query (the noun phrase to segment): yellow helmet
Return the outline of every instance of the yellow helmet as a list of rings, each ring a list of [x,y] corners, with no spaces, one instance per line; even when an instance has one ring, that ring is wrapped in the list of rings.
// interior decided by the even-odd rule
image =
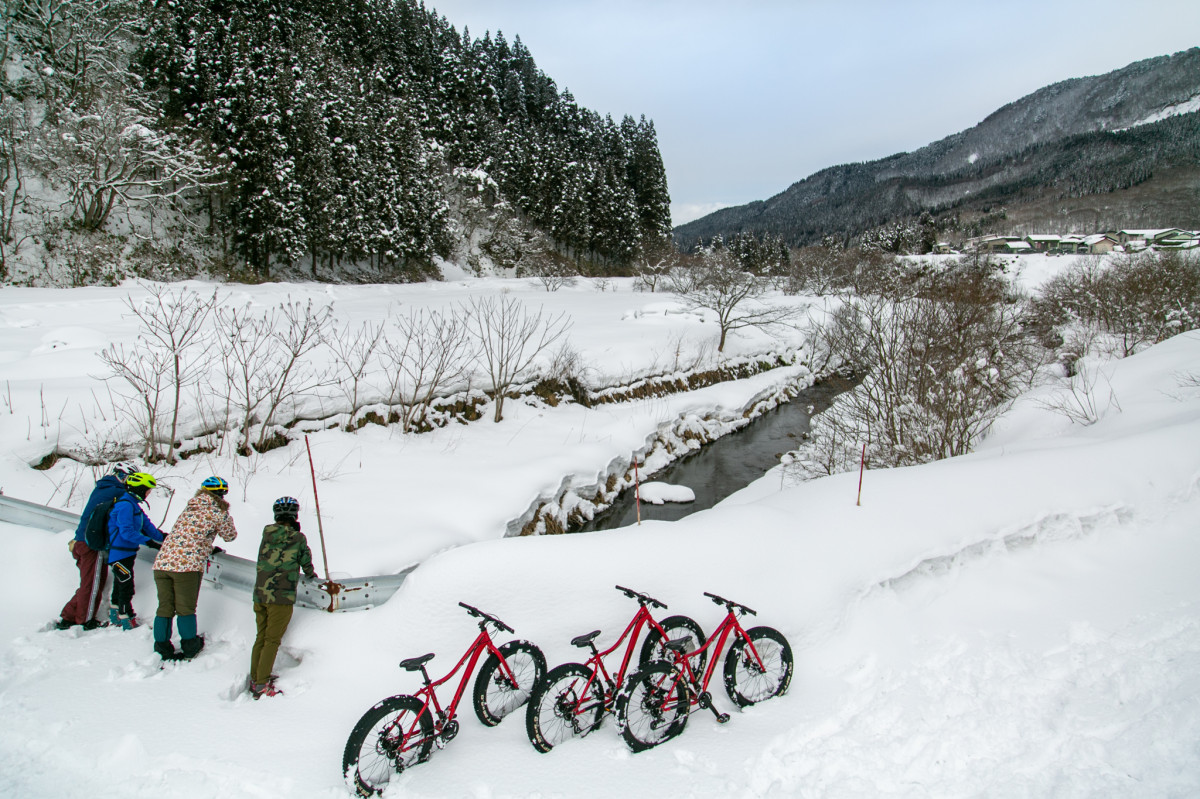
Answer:
[[[150,474],[143,472],[135,472],[128,475],[125,481],[126,488],[144,487],[148,490],[156,487],[156,479]]]

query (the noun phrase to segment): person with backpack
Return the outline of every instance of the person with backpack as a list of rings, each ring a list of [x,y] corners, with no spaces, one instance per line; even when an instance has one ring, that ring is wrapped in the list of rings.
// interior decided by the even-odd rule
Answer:
[[[258,555],[256,581],[253,594],[257,633],[251,654],[249,689],[253,698],[279,695],[272,672],[277,653],[292,616],[296,599],[296,591],[301,571],[310,579],[316,577],[307,540],[300,530],[298,501],[291,497],[281,497],[273,503],[274,522],[264,528]]]
[[[138,469],[126,463],[117,463],[110,473],[101,477],[96,483],[85,505],[76,531],[68,546],[80,575],[80,584],[73,596],[64,606],[55,625],[57,629],[64,630],[74,625],[81,625],[86,631],[104,626],[106,622],[97,617],[107,581],[107,517],[114,501],[126,492],[125,478]],[[89,544],[88,526],[100,532],[98,538],[94,533]]]
[[[153,574],[159,600],[153,627],[154,650],[163,660],[192,659],[204,648],[204,637],[197,634],[196,609],[204,570],[217,535],[227,542],[237,539],[237,531],[229,511],[229,503],[224,499],[229,489],[228,483],[219,476],[207,477],[174,523],[171,533],[161,547],[153,565]],[[173,622],[177,616],[181,650],[177,653],[171,641]]]
[[[156,479],[146,472],[134,472],[125,478],[126,493],[116,500],[109,514],[109,549],[108,558],[114,581],[109,612],[110,623],[126,630],[132,629],[138,622],[132,603],[135,594],[134,573],[134,564],[138,549],[142,545],[152,541],[161,543],[166,537],[146,516],[139,503],[145,502],[147,494],[156,486]]]

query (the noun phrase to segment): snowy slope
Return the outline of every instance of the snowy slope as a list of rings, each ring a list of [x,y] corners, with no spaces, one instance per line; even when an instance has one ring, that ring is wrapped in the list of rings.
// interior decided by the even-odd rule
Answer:
[[[520,717],[485,730],[465,708],[462,733],[443,751],[399,778],[389,795],[422,797],[861,796],[1192,796],[1200,792],[1200,587],[1195,577],[1200,509],[1200,333],[1192,332],[1102,369],[1119,403],[1089,428],[1074,425],[1033,396],[1024,398],[976,454],[931,465],[865,475],[862,506],[856,506],[857,474],[794,485],[774,472],[717,507],[682,520],[577,536],[468,541],[427,559],[384,607],[351,615],[298,610],[278,664],[286,697],[253,702],[242,692],[254,619],[245,596],[204,586],[199,619],[211,645],[195,662],[159,669],[148,631],[40,632],[72,590],[74,574],[64,548],[68,535],[8,526],[2,532],[9,566],[0,594],[0,715],[0,797],[344,797],[338,771],[345,738],[357,717],[381,697],[414,689],[414,679],[395,665],[402,658],[434,651],[433,672],[450,668],[476,632],[459,600],[494,613],[544,649],[551,664],[578,658],[568,639],[598,627],[615,636],[635,608],[611,587],[617,582],[652,594],[711,629],[721,614],[701,593],[711,590],[757,609],[757,622],[783,630],[797,658],[789,695],[746,710],[721,727],[706,715],[694,715],[682,737],[649,752],[633,756],[607,724],[593,736],[539,756],[527,743]],[[511,421],[430,434],[424,447],[524,450],[521,437],[531,430],[569,450],[581,422],[569,409],[527,409]],[[473,471],[427,498],[451,516],[498,502],[496,488]],[[234,507],[245,548],[256,542],[263,500],[288,474],[256,477],[253,503]],[[378,523],[379,502],[353,504],[351,487],[321,497],[350,526]],[[316,435],[326,459],[357,458],[372,448],[352,435]],[[400,485],[423,467],[419,458],[369,461]],[[155,606],[150,573],[139,570],[137,608],[148,616]],[[610,409],[645,436],[638,404]],[[550,461],[521,479],[556,480],[565,464]]]

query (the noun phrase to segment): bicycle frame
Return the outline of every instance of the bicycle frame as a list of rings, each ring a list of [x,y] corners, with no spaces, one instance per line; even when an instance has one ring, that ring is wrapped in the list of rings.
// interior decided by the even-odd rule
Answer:
[[[666,610],[666,605],[645,595],[619,586],[615,587],[640,603],[637,611],[617,640],[607,649],[600,651],[589,641],[593,651],[583,665],[589,669],[590,675],[579,696],[587,696],[590,688],[599,677],[603,688],[605,711],[611,711],[614,700],[628,673],[637,643],[644,627],[649,626],[657,631],[665,637],[665,630],[649,611],[647,605],[653,603]],[[619,649],[627,641],[625,652],[619,669],[614,678],[605,665],[604,659]],[[586,709],[577,703],[574,712],[579,715]]]
[[[585,661],[585,665],[592,667],[593,674],[600,674],[606,685],[606,696],[610,698],[624,681],[638,641],[643,628],[649,626],[663,633],[663,628],[647,609],[645,605],[640,605],[638,610],[621,635],[612,646],[605,650],[595,652]],[[628,639],[620,667],[614,679],[603,660],[618,649]]]
[[[400,732],[400,750],[405,751],[410,748],[422,744],[421,740],[411,740],[418,727],[422,716],[428,712],[433,722],[433,733],[435,744],[440,748],[457,733],[457,708],[466,690],[468,683],[480,660],[488,654],[495,655],[506,678],[516,685],[517,679],[506,659],[495,644],[488,628],[488,623],[494,623],[511,633],[512,629],[472,607],[460,603],[470,614],[483,616],[479,626],[480,632],[451,671],[436,681],[430,679],[424,663],[419,664],[424,685],[412,694],[422,702],[422,709],[414,715],[410,726]],[[438,699],[437,688],[449,682],[461,669],[462,675],[451,701],[444,709]]]
[[[717,604],[725,604],[727,609],[726,616],[701,647],[691,652],[675,650],[673,664],[676,670],[684,679],[687,685],[691,705],[699,704],[708,692],[708,686],[731,636],[744,640],[749,651],[760,668],[765,665],[753,643],[740,623],[736,609],[756,616],[754,611],[747,607],[706,592],[704,593]],[[702,677],[698,677],[691,664],[692,658],[710,649],[708,660]]]
[[[469,680],[481,658],[490,653],[496,656],[505,672],[505,676],[515,683],[516,678],[506,660],[495,645],[484,623],[481,623],[481,630],[475,640],[450,672],[438,680],[430,682],[425,674],[426,685],[412,694],[423,701],[422,712],[434,711],[434,731],[439,734],[445,725],[455,719],[458,705],[465,692]],[[448,682],[460,669],[464,672],[451,701],[444,711],[438,699],[436,689]]]

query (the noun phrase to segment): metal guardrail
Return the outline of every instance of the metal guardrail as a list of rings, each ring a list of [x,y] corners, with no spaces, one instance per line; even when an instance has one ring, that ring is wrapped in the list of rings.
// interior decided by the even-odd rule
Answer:
[[[370,609],[386,602],[419,564],[414,564],[395,574],[327,581],[301,576],[297,591],[297,605],[332,612]],[[81,517],[77,514],[0,494],[0,522],[58,532],[76,529]],[[250,594],[256,580],[256,562],[222,552],[212,554],[207,562],[204,579],[218,589],[232,588]],[[144,560],[154,562],[155,550],[143,546],[137,555]]]

